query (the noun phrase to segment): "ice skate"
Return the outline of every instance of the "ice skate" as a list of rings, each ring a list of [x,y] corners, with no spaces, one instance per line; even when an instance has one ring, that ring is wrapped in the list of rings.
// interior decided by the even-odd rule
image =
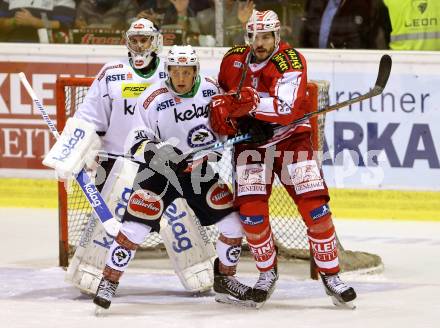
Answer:
[[[326,293],[330,296],[334,305],[340,307],[345,307],[351,309],[355,309],[356,307],[352,301],[356,298],[356,294],[353,288],[346,285],[340,278],[338,274],[328,275],[330,274],[324,274],[320,273],[321,278],[325,288]]]
[[[110,306],[113,295],[114,296],[119,283],[117,282],[112,282],[103,278],[102,278],[99,284],[98,289],[94,298],[93,301],[97,306],[95,313],[98,314],[102,313],[102,309],[108,309]]]
[[[231,304],[235,304],[248,307],[255,307],[255,304],[252,299],[252,288],[240,282],[233,276],[228,276],[223,274],[219,272],[219,259],[217,258],[214,263],[214,283],[213,287],[216,294],[215,299],[217,302]]]
[[[273,292],[275,288],[276,282],[278,279],[277,266],[268,271],[260,272],[259,278],[254,286],[253,291],[253,299],[256,303],[256,307],[259,308],[263,306],[265,302],[269,299]]]

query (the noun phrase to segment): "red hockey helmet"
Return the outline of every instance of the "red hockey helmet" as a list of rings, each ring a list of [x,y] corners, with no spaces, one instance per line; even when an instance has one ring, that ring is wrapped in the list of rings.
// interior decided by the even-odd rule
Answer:
[[[262,11],[258,11],[254,10],[246,25],[246,32],[245,39],[247,44],[251,44],[253,39],[254,33],[263,32],[274,32],[275,40],[275,47],[277,47],[280,41],[280,32],[281,24],[276,13],[272,10]]]

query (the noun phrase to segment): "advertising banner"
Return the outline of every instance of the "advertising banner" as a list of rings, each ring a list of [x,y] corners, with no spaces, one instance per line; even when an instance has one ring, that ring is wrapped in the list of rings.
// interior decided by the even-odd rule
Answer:
[[[323,169],[329,186],[343,188],[425,190],[440,190],[440,130],[437,126],[440,121],[440,96],[437,90],[440,83],[440,53],[426,52],[389,52],[393,59],[393,67],[390,79],[383,94],[376,97],[326,115],[324,164]],[[0,61],[0,176],[53,177],[51,171],[45,170],[41,163],[43,155],[48,151],[54,141],[19,80],[18,73],[23,71],[51,116],[55,120],[55,83],[57,76],[94,76],[105,62],[126,55],[126,48],[122,46],[38,45],[21,45],[1,44]],[[308,79],[330,80],[330,103],[340,102],[367,92],[375,83],[381,51],[315,50],[301,50],[308,61]],[[227,49],[219,48],[198,48],[202,73],[216,77],[222,56]]]

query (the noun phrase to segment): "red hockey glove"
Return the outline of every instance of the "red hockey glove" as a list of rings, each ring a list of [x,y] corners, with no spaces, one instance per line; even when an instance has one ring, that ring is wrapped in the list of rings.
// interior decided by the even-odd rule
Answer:
[[[230,119],[231,99],[232,97],[225,95],[217,95],[212,97],[212,101],[210,105],[210,123],[213,130],[217,133],[221,135],[235,135],[237,132],[236,123],[235,119]]]
[[[237,92],[236,90],[232,90],[226,94],[229,95],[234,95],[232,109],[230,111],[230,117],[234,117],[236,118],[248,115],[252,115],[252,112],[256,110],[257,107],[260,102],[260,98],[257,92],[254,88],[250,87],[243,87],[239,92],[238,96],[234,96]]]

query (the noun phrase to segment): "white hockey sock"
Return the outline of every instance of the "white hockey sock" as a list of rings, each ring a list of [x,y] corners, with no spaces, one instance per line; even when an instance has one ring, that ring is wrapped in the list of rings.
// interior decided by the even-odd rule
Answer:
[[[150,227],[140,223],[128,221],[130,222],[124,222],[117,236],[110,247],[106,263],[106,267],[104,270],[104,277],[109,280],[117,282],[128,266],[129,262],[133,259],[138,245],[144,241],[146,237],[151,231]]]

